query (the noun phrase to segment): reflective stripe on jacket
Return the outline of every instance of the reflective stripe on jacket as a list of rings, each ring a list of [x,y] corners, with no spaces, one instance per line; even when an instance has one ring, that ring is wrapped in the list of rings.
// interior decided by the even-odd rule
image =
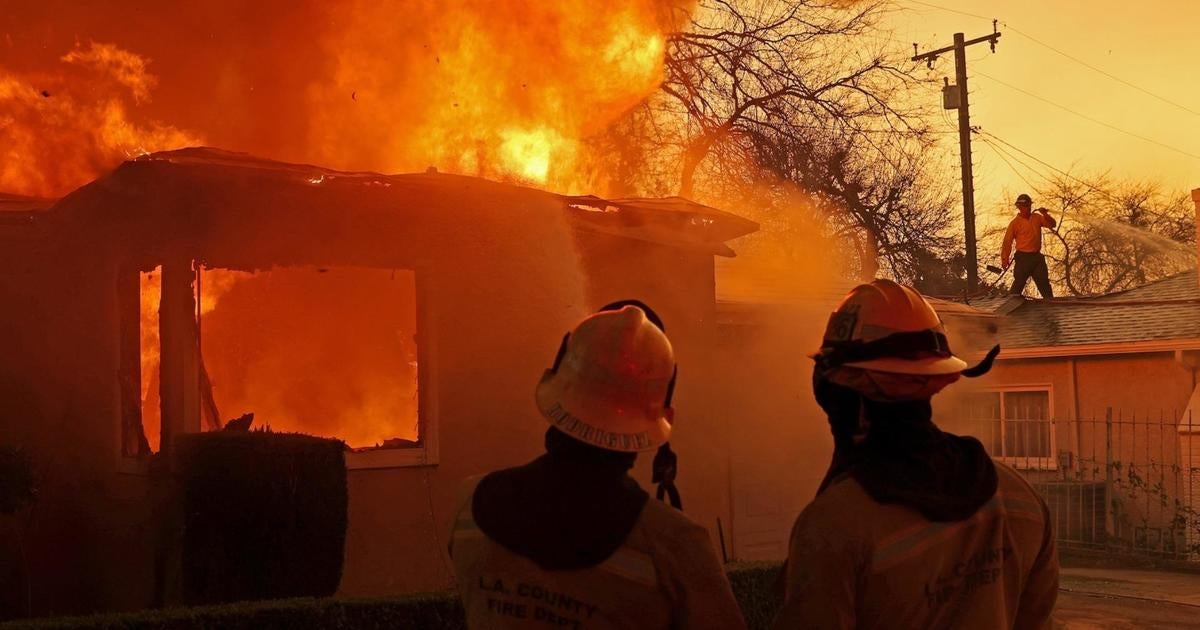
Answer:
[[[934,523],[908,507],[876,503],[853,478],[846,477],[830,486],[801,513],[792,532],[787,568],[785,601],[773,627],[778,628],[969,628],[974,629],[1049,628],[1058,588],[1058,567],[1049,514],[1045,504],[1028,483],[1009,467],[996,463],[999,485],[996,495],[971,517],[959,522]]]
[[[492,541],[476,526],[471,511],[472,482],[452,530],[451,553],[469,628],[478,629],[514,629],[558,627],[576,629],[742,629],[746,627],[706,530],[678,511],[658,501],[648,501],[625,544],[601,564],[587,569],[550,571]]]

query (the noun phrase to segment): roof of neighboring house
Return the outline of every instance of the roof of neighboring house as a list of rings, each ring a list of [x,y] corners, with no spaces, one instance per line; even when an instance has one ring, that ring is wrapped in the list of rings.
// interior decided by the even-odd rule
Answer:
[[[1194,269],[1137,288],[1097,297],[1055,299],[1047,301],[1013,298],[1020,302],[1000,319],[1000,342],[1007,348],[1038,348],[1106,344],[1124,344],[1170,340],[1200,340],[1200,282]],[[999,308],[1007,308],[1012,302],[1004,301]]]
[[[967,304],[940,298],[926,296],[926,299],[938,314],[942,316],[976,317],[990,319],[995,316],[995,312],[987,308],[983,308],[979,305],[974,303]]]
[[[964,302],[975,309],[998,315],[1005,315],[1017,308],[1025,303],[1025,299],[1019,296],[1005,295],[1001,296],[991,296],[972,298]]]
[[[809,313],[833,311],[852,289],[859,284],[859,280],[829,276],[813,277],[801,277],[790,270],[764,266],[743,258],[717,259],[715,268],[718,310],[722,322],[753,322],[753,314],[764,309],[801,307]],[[973,301],[969,304],[941,298],[925,296],[929,302],[951,329],[967,319],[983,325],[989,324],[997,316],[990,309],[982,308]],[[995,342],[989,338],[976,343],[985,349]]]

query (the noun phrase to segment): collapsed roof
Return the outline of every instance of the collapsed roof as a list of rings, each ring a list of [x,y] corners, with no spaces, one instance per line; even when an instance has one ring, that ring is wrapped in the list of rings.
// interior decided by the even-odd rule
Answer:
[[[12,197],[0,199],[25,220],[36,213],[39,222],[58,224],[102,243],[107,238],[135,250],[182,242],[190,245],[199,259],[221,258],[222,239],[235,238],[263,250],[259,259],[227,266],[238,267],[297,262],[297,250],[313,247],[319,259],[322,247],[335,240],[368,250],[385,246],[390,235],[393,246],[426,230],[452,229],[468,238],[488,238],[472,219],[530,221],[557,211],[573,230],[611,235],[723,256],[734,256],[726,241],[758,230],[755,222],[678,197],[659,199],[604,199],[593,196],[570,196],[473,177],[430,172],[417,174],[386,175],[370,172],[343,172],[311,165],[285,163],[212,148],[200,147],[148,154],[126,162],[111,172],[48,206],[48,200]]]

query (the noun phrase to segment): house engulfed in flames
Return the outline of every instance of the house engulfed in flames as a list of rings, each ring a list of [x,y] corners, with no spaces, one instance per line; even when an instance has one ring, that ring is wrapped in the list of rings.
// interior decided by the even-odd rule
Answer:
[[[43,482],[26,546],[36,614],[142,608],[154,600],[156,547],[163,536],[154,506],[162,487],[148,462],[170,455],[171,435],[210,430],[247,411],[275,430],[334,436],[348,442],[350,515],[342,593],[360,595],[444,588],[453,580],[443,551],[458,487],[466,476],[525,461],[539,453],[543,428],[532,405],[532,389],[565,332],[581,315],[615,299],[639,298],[655,306],[667,324],[681,365],[675,447],[681,455],[681,484],[689,514],[715,531],[719,519],[734,538],[730,464],[731,422],[711,402],[742,397],[714,365],[718,322],[713,257],[733,255],[726,242],[758,229],[751,221],[688,201],[575,197],[438,172],[390,176],[288,164],[198,147],[144,156],[56,201],[0,196],[0,437],[32,453]],[[15,566],[15,548],[0,543],[0,566]],[[648,483],[648,460],[634,474]]]

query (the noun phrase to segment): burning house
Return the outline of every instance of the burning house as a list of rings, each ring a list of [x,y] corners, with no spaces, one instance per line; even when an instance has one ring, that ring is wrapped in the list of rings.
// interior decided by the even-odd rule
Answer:
[[[714,257],[733,254],[726,242],[756,230],[751,221],[682,199],[607,199],[563,195],[440,172],[389,176],[275,162],[213,149],[194,148],[142,156],[58,200],[6,196],[0,206],[0,349],[0,436],[32,454],[43,485],[24,543],[35,614],[142,608],[156,600],[163,552],[172,542],[160,515],[173,436],[218,428],[227,420],[251,411],[257,425],[343,439],[348,445],[349,523],[342,593],[360,595],[444,588],[453,580],[443,549],[458,486],[466,476],[528,460],[539,452],[544,425],[537,417],[531,393],[563,334],[579,316],[610,300],[635,297],[653,304],[668,324],[681,368],[678,395],[680,483],[689,514],[715,531],[719,519],[734,538],[729,460],[730,419],[710,403],[734,395],[714,354],[718,352]],[[17,566],[15,545],[3,543],[0,566]],[[640,462],[634,475],[648,483],[650,462]]]

